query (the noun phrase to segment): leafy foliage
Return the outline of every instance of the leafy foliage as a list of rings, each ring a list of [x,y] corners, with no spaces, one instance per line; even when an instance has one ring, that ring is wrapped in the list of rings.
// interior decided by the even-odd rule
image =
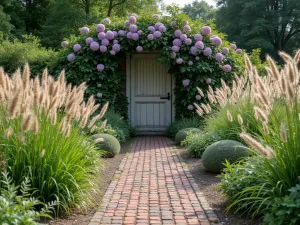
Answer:
[[[180,145],[182,141],[184,141],[188,134],[193,133],[198,133],[201,131],[197,128],[189,127],[191,128],[185,128],[181,130],[176,134],[175,139],[176,144]]]
[[[179,119],[172,123],[167,127],[166,133],[168,137],[175,138],[176,134],[181,130],[185,128],[194,127],[194,128],[198,128],[201,126],[202,122],[201,118],[197,117],[191,117],[193,118],[189,118]]]
[[[184,13],[194,20],[200,19],[205,22],[215,18],[216,10],[213,6],[210,6],[207,2],[203,0],[199,1],[198,0],[194,0],[192,3],[184,5],[184,6],[182,9]]]

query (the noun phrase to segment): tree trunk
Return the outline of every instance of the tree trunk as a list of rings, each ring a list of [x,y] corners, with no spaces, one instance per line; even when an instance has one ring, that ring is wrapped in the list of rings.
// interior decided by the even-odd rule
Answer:
[[[111,15],[112,10],[113,6],[113,0],[109,0],[109,4],[108,8],[107,17],[110,17]]]
[[[88,17],[90,13],[90,2],[91,1],[87,0],[85,2],[85,12]]]

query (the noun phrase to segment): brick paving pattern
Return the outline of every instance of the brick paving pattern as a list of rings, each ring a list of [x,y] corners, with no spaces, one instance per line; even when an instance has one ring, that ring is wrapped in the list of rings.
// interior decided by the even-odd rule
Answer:
[[[113,224],[136,225],[158,225],[162,224],[185,225],[199,225],[220,224],[215,214],[208,204],[192,176],[176,152],[176,147],[174,147],[169,139],[164,137],[151,136],[149,137],[140,137],[136,138],[131,151],[122,161],[119,168],[103,198],[103,201],[99,209],[91,220],[89,225],[104,225]]]

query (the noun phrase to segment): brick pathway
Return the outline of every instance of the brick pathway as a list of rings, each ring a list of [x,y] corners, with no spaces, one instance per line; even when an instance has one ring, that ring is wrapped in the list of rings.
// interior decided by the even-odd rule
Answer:
[[[103,198],[103,201],[99,209],[91,220],[89,225],[123,224],[126,225],[157,225],[162,224],[185,225],[201,225],[218,224],[218,219],[206,201],[198,186],[187,168],[181,163],[181,159],[176,153],[176,149],[168,138],[152,136],[150,137],[140,137],[136,138],[131,151],[122,161],[119,168]]]

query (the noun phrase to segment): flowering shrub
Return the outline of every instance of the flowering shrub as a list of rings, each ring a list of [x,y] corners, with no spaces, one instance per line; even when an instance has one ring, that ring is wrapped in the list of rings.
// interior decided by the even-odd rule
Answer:
[[[120,86],[125,76],[124,72],[120,73],[121,59],[125,60],[125,54],[131,52],[142,52],[146,50],[160,50],[161,52],[158,61],[169,67],[171,72],[175,78],[175,97],[176,117],[189,116],[193,115],[192,105],[194,101],[202,101],[195,98],[197,94],[196,85],[206,89],[208,83],[214,85],[218,85],[220,78],[227,80],[232,78],[233,72],[238,72],[242,67],[241,57],[239,55],[241,50],[236,48],[234,44],[230,48],[230,44],[224,39],[224,35],[213,30],[214,26],[204,26],[188,19],[184,14],[161,17],[157,14],[152,16],[152,18],[140,18],[133,14],[124,22],[116,21],[111,21],[106,18],[102,23],[89,27],[84,27],[80,29],[82,35],[68,42],[62,41],[63,50],[61,56],[60,64],[63,65],[71,76],[69,80],[74,83],[86,81],[90,90],[89,94],[96,95],[100,88],[97,88],[97,83],[101,81],[102,87],[102,97],[97,99],[100,102],[114,99],[120,97]],[[122,111],[126,112],[125,108]]]

